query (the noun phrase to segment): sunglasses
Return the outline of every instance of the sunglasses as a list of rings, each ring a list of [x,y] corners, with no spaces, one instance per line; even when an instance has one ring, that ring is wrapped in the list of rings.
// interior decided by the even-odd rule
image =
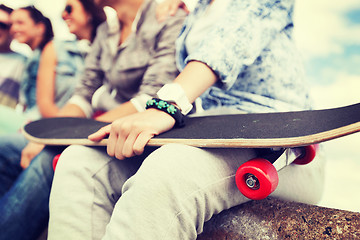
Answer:
[[[10,29],[10,24],[7,24],[3,22],[0,22],[0,29],[6,30]]]
[[[64,10],[67,14],[71,14],[73,10],[73,7],[70,5],[66,5],[65,9]]]

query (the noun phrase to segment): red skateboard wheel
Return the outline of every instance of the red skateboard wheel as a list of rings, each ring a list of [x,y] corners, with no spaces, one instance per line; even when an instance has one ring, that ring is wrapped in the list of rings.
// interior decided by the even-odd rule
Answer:
[[[315,145],[311,145],[303,147],[303,149],[304,153],[299,157],[293,161],[294,164],[301,165],[305,165],[311,162],[315,157],[318,146],[317,144]]]
[[[55,171],[57,163],[58,163],[59,158],[61,155],[62,154],[57,154],[53,159],[52,165],[53,167],[54,172]]]
[[[279,181],[277,172],[274,166],[270,162],[265,159],[261,158],[256,158],[246,162],[239,167],[236,173],[235,179],[237,187],[244,196],[250,199],[255,200],[260,200],[265,198],[269,195],[275,190],[277,186]]]

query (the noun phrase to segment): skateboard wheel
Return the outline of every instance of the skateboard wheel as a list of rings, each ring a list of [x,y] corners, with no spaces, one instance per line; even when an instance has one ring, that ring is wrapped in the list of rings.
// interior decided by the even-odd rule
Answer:
[[[260,200],[265,198],[273,192],[276,188],[278,184],[278,175],[276,170],[274,166],[270,162],[265,159],[261,158],[256,158],[246,162],[239,167],[236,173],[235,179],[237,187],[244,196],[250,199],[255,200]]]
[[[55,171],[57,163],[58,163],[59,158],[61,154],[57,154],[53,159],[52,164],[54,172]]]
[[[303,154],[292,162],[295,164],[300,165],[305,165],[311,162],[315,158],[318,145],[311,145],[303,147]]]

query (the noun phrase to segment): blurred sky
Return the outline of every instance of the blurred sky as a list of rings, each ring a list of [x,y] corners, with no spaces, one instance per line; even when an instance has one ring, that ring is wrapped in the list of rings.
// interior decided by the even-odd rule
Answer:
[[[295,28],[295,39],[302,53],[314,101],[314,105],[316,109],[342,106],[360,102],[360,0],[315,0],[298,0],[296,3],[294,20]],[[324,144],[327,153],[328,163],[326,170],[327,183],[324,198],[321,205],[360,212],[360,174],[360,154],[357,149],[360,143],[360,133],[330,141]],[[16,8],[29,4],[33,4],[52,20],[54,26],[56,37],[65,38],[69,37],[66,26],[61,19],[61,12],[65,4],[63,0],[0,0],[0,2]],[[195,0],[186,0],[192,7]]]
[[[316,108],[326,108],[346,105],[360,102],[360,0],[348,0],[344,1],[334,0],[330,1],[326,0],[298,0],[295,9],[295,39],[304,56],[305,64]],[[360,212],[360,153],[358,149],[360,142],[360,133],[330,141],[323,144],[326,151],[328,162],[326,170],[326,184],[325,193],[321,205]]]

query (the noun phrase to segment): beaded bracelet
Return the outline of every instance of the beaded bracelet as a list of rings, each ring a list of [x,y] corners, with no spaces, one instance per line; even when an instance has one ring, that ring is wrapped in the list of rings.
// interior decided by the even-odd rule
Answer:
[[[157,109],[164,112],[168,114],[175,119],[175,127],[181,127],[185,126],[185,117],[177,107],[170,103],[169,103],[166,101],[156,98],[152,98],[152,99],[147,101],[146,105],[146,109],[153,108]]]

